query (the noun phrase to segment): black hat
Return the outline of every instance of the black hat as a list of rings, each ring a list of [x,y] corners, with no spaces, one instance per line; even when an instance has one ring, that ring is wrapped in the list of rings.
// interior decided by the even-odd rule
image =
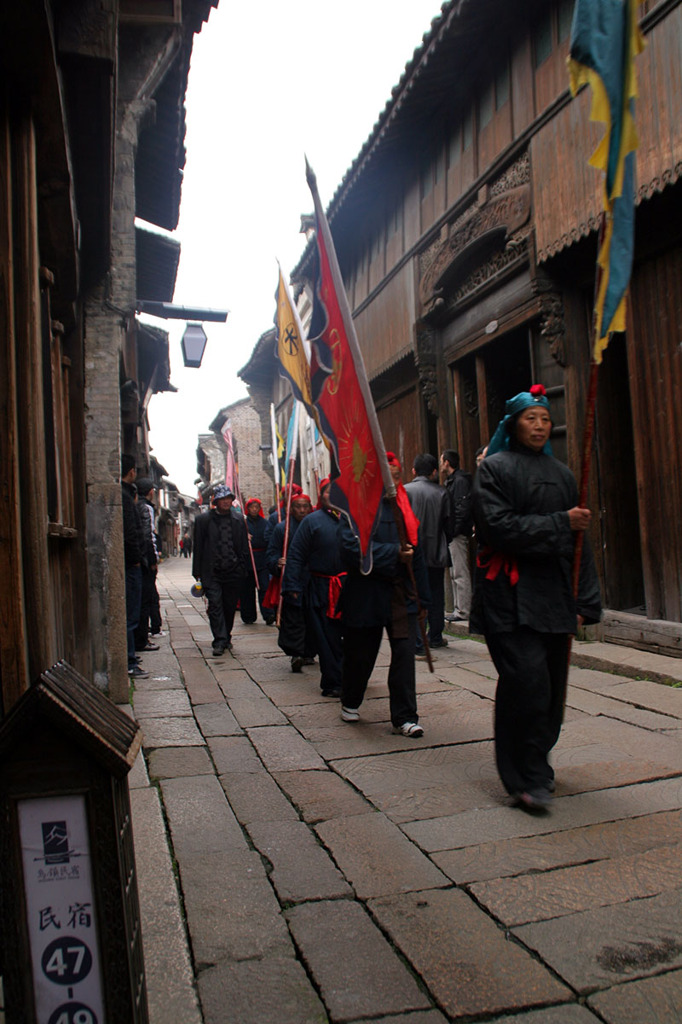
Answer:
[[[153,489],[154,485],[153,481],[149,478],[145,477],[137,478],[136,482],[138,494],[144,497],[148,495],[149,491]]]

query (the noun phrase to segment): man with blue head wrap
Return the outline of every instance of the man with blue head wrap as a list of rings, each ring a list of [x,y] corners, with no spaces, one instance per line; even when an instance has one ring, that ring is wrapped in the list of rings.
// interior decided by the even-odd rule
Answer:
[[[569,469],[553,457],[549,439],[553,423],[544,386],[536,385],[510,399],[474,481],[474,516],[478,545],[470,631],[483,634],[499,676],[495,704],[495,747],[498,772],[507,791],[521,808],[534,812],[547,810],[554,790],[554,773],[548,758],[561,730],[568,669],[568,637],[576,633],[578,624],[598,622],[601,614],[599,587],[589,545],[584,544],[577,600],[572,589],[572,566],[576,535],[590,526],[591,512],[578,506],[577,484]]]

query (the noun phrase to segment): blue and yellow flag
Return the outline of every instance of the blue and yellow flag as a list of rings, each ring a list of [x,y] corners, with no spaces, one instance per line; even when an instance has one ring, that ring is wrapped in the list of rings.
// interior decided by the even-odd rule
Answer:
[[[593,357],[599,363],[612,331],[625,331],[627,290],[633,261],[634,233],[635,152],[638,142],[634,119],[634,99],[637,93],[634,59],[644,49],[644,41],[638,26],[636,12],[639,0],[576,0],[568,62],[572,95],[585,85],[592,87],[592,105],[590,119],[606,124],[605,134],[588,162],[604,172],[603,204],[605,223],[598,256],[599,273],[595,307],[595,342]]]

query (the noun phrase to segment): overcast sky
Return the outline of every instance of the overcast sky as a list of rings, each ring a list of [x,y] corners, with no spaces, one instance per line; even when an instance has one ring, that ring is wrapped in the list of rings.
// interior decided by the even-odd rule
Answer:
[[[179,392],[155,395],[150,403],[151,450],[183,493],[195,495],[197,438],[223,407],[248,395],[236,372],[247,362],[260,335],[273,325],[278,258],[287,279],[302,253],[306,239],[299,233],[301,213],[312,213],[313,203],[305,180],[304,153],[316,173],[321,199],[326,207],[385,106],[404,69],[442,6],[438,0],[346,0],[342,5],[326,0],[261,0],[257,5],[238,0],[222,0],[195,40],[187,94],[187,154],[178,231],[182,251],[174,299],[175,304],[230,310],[226,324],[204,324],[208,341],[201,369],[184,369],[179,345],[185,322],[148,320],[170,332],[171,380]]]

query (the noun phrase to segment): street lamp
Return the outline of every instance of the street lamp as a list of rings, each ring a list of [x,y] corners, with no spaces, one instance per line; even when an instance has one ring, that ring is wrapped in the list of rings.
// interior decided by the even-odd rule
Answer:
[[[185,367],[198,368],[201,366],[203,356],[207,340],[207,337],[201,323],[187,323],[181,342],[182,353]]]

